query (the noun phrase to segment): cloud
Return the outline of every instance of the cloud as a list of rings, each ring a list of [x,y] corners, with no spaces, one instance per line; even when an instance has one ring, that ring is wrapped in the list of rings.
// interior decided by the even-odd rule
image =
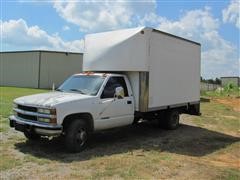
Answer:
[[[232,0],[228,7],[224,9],[223,8],[222,14],[223,18],[223,22],[225,23],[230,22],[228,23],[233,23],[237,26],[236,27],[240,28],[239,11],[240,13],[240,2],[237,0]]]
[[[162,23],[163,21],[167,20],[166,18],[159,16],[154,12],[150,12],[150,13],[145,14],[143,18],[139,20],[139,25],[142,26],[146,26],[146,25],[150,27],[155,27]]]
[[[17,19],[19,20],[0,21],[1,28],[2,32],[1,31],[2,43],[2,48],[5,49],[24,50],[28,49],[55,50],[71,51],[78,52],[82,52],[84,44],[83,40],[65,41],[61,38],[58,34],[50,35],[48,33],[37,26],[28,26],[25,20],[21,19]]]
[[[167,19],[166,18],[161,21],[158,27],[160,29],[189,38],[196,40],[203,40],[206,33],[212,32],[212,31],[218,29],[219,25],[218,19],[213,19],[215,18],[211,15],[209,7],[204,9],[200,9],[188,11],[177,21],[171,21]]]
[[[156,7],[156,3],[154,0],[140,1],[124,1],[120,0],[114,1],[104,1],[96,2],[87,0],[83,2],[70,1],[66,2],[55,0],[53,6],[59,15],[68,22],[72,23],[80,27],[80,31],[87,32],[95,32],[105,30],[113,30],[113,29],[129,27],[136,26],[136,22],[137,22],[147,13],[154,12]]]
[[[70,27],[66,25],[64,26],[63,26],[62,30],[65,31],[71,30],[70,29]]]
[[[161,17],[153,13],[145,15],[145,16],[140,23],[142,25],[150,25],[160,30],[164,31],[183,37],[196,41],[201,43],[202,47],[201,59],[202,61],[202,75],[209,78],[213,77],[217,77],[229,75],[239,75],[239,71],[238,69],[239,65],[239,60],[237,47],[225,39],[220,35],[218,31],[220,27],[220,23],[218,19],[214,18],[209,7],[205,7],[204,9],[200,9],[192,10],[185,12],[178,20],[172,21],[164,17]]]

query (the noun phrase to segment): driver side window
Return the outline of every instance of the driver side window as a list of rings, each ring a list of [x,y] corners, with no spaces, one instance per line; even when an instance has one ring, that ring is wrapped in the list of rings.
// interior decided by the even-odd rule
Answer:
[[[128,96],[127,86],[126,85],[125,81],[123,77],[111,77],[106,84],[101,96],[101,99],[108,98],[113,98],[115,93],[115,88],[119,87],[123,87],[124,89],[124,96]]]

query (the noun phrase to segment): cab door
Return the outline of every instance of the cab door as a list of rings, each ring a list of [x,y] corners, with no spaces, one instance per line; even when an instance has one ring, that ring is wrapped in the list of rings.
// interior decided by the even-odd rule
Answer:
[[[127,125],[132,123],[134,119],[134,107],[133,96],[130,96],[129,93],[126,83],[125,78],[122,76],[113,76],[112,78],[111,76],[105,86],[100,98],[100,108],[98,121],[97,119],[95,123],[97,129],[104,129],[122,126]],[[118,87],[122,87],[124,90],[124,97],[122,98],[114,97],[115,93],[115,89]]]

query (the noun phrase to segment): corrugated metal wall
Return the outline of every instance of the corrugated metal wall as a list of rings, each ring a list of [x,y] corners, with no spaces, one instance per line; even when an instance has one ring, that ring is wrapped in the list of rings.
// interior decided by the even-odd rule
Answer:
[[[57,53],[41,52],[40,75],[40,82],[39,87],[42,88],[51,88],[53,83],[55,84],[55,87],[57,87],[68,77],[73,74],[77,73],[82,72],[82,55],[76,54],[61,53]]]
[[[20,52],[16,53],[14,52],[12,53],[1,53],[0,56],[0,85],[3,86],[27,87],[38,88],[38,79],[39,59],[39,52],[30,52],[32,53],[26,52]]]
[[[52,88],[52,84],[54,83],[56,88],[69,76],[75,73],[82,72],[82,68],[83,54],[79,53],[71,53],[48,51],[28,51],[24,52],[0,52],[0,86],[30,87],[33,88]]]
[[[231,83],[236,86],[240,86],[240,77],[222,77],[221,80],[221,84],[223,87],[229,85],[227,84]]]

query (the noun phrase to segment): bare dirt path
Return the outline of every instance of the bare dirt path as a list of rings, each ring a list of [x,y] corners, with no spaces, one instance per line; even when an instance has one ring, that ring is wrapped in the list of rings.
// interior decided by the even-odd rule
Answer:
[[[225,99],[221,98],[215,98],[217,99],[212,99],[215,101],[228,106],[232,107],[234,111],[240,112],[240,98],[223,98]]]

